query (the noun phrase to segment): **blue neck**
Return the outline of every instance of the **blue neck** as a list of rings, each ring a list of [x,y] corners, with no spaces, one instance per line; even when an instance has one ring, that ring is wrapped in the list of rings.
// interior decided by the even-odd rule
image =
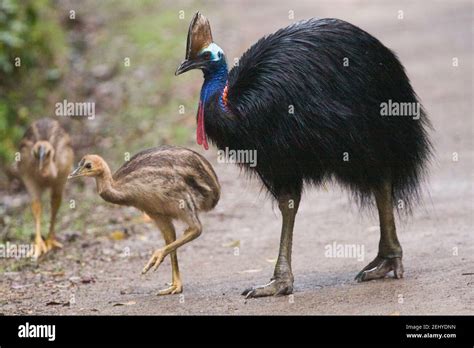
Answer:
[[[224,89],[227,82],[228,74],[227,65],[225,59],[215,62],[204,70],[204,82],[201,90],[200,99],[203,105],[204,106],[209,98],[213,96],[216,93],[222,93]]]

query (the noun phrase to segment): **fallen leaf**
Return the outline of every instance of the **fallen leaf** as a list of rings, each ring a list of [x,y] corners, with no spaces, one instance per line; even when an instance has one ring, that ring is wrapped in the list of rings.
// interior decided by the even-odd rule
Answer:
[[[222,244],[223,247],[229,248],[240,247],[240,240],[237,240],[227,243]]]
[[[125,230],[115,230],[109,234],[109,238],[113,239],[111,240],[116,240],[116,241],[125,239],[126,237],[127,239],[127,232],[126,234]]]
[[[134,301],[129,301],[127,302],[121,302],[113,304],[114,308],[116,306],[129,306],[134,305],[137,303]]]
[[[65,272],[63,271],[57,271],[59,272],[55,272],[51,273],[51,276],[56,277],[64,276],[65,274]]]
[[[84,276],[80,278],[81,282],[82,283],[84,284],[95,283],[95,278],[92,276]]]
[[[47,302],[46,305],[47,306],[59,305],[66,306],[70,306],[70,303],[69,302],[65,302],[49,301],[51,302]]]

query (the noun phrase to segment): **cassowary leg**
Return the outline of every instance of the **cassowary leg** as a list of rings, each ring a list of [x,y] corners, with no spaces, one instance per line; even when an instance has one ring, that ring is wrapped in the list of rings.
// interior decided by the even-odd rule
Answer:
[[[57,248],[63,248],[62,244],[55,239],[55,226],[57,214],[61,204],[62,198],[62,184],[60,188],[54,188],[51,195],[51,213],[50,228],[48,236],[45,243],[48,251]]]
[[[158,295],[162,295],[173,294],[181,293],[183,289],[181,280],[180,275],[177,256],[177,250],[173,250],[175,251],[170,252],[172,271],[172,282],[168,288],[163,289],[158,292]],[[170,218],[165,216],[160,215],[156,215],[152,217],[160,230],[167,245],[169,245],[176,240],[176,233],[174,227]]]
[[[273,276],[271,280],[268,284],[247,289],[242,294],[247,298],[280,295],[287,295],[293,293],[293,282],[294,280],[291,267],[292,238],[295,220],[300,200],[300,194],[297,195],[286,195],[279,197],[278,201],[280,210],[282,214],[282,227],[279,253]]]
[[[383,278],[392,270],[396,279],[403,277],[402,253],[402,249],[397,237],[393,209],[392,188],[391,183],[387,182],[382,185],[380,189],[374,192],[379,215],[381,235],[379,245],[379,249],[377,257],[362,270],[355,278],[358,281],[365,281],[374,279]]]

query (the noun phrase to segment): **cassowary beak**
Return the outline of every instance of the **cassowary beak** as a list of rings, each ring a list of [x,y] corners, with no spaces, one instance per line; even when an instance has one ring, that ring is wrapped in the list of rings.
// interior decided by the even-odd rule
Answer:
[[[201,68],[204,66],[205,62],[206,61],[200,61],[185,59],[180,65],[176,71],[175,74],[177,76],[181,74],[190,70],[195,69]]]

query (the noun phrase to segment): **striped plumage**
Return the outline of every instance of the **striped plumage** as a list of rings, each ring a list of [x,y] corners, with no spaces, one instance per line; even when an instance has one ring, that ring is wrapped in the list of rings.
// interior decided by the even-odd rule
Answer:
[[[163,146],[142,151],[136,154],[113,174],[113,179],[117,187],[126,192],[125,203],[141,206],[141,210],[151,213],[153,209],[158,213],[173,213],[169,206],[171,202],[185,200],[198,211],[208,211],[214,208],[220,198],[220,186],[216,175],[211,165],[203,156],[189,149],[179,147]],[[148,205],[143,204],[150,194],[156,195]],[[156,204],[157,197],[165,203],[161,206]]]
[[[62,246],[55,239],[55,222],[57,213],[61,203],[63,191],[68,175],[72,167],[74,155],[69,135],[60,125],[57,121],[50,118],[43,118],[36,121],[30,125],[20,143],[20,160],[18,163],[18,171],[23,182],[28,191],[32,201],[32,207],[36,228],[35,249],[33,255],[36,258],[53,248]],[[40,230],[41,224],[41,199],[43,192],[48,189],[51,189],[51,217],[49,233],[47,240],[43,241]]]
[[[166,243],[164,248],[156,250],[143,270],[144,274],[152,267],[157,268],[161,263],[166,255],[171,254],[172,272],[172,286],[159,292],[160,295],[179,293],[183,290],[179,273],[176,249],[199,236],[202,231],[202,226],[198,215],[199,211],[208,211],[214,208],[219,201],[220,193],[220,185],[217,177],[211,165],[204,157],[193,151],[185,148],[168,146],[163,146],[142,151],[136,154],[113,174],[107,164],[99,155],[87,155],[83,157],[78,166],[69,177],[87,176],[95,177],[99,195],[106,201],[120,205],[136,207],[150,216],[154,221],[162,233]],[[177,238],[172,220],[179,220],[188,225],[182,237]]]

